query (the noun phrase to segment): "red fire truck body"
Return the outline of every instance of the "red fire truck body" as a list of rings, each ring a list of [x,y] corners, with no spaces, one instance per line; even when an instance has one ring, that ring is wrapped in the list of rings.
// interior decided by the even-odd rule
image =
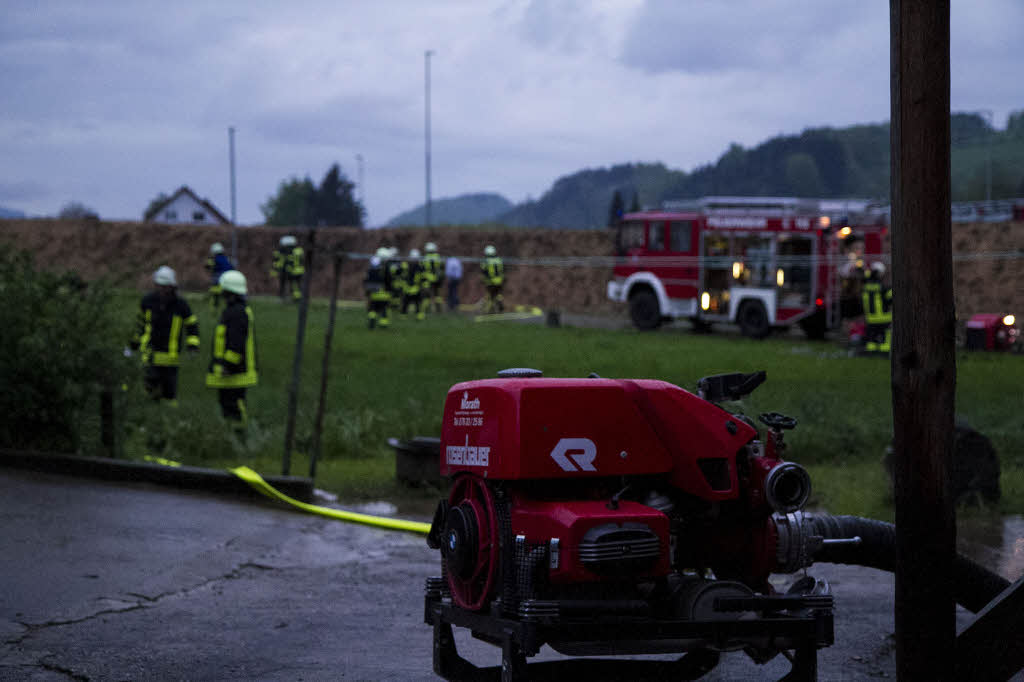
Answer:
[[[706,197],[678,210],[657,210],[625,214],[617,232],[618,257],[607,292],[611,301],[628,302],[633,323],[641,329],[651,329],[672,318],[689,318],[699,330],[718,322],[738,323],[743,334],[756,338],[767,336],[773,328],[799,324],[810,337],[822,337],[827,330],[838,326],[843,315],[844,279],[858,282],[862,269],[883,258],[885,224],[863,211],[852,223],[840,202],[779,198]],[[858,304],[846,290],[851,315],[857,313]]]

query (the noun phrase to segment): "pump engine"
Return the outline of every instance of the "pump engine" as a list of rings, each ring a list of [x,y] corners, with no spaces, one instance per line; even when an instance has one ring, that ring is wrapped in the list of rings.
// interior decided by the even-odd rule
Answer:
[[[817,650],[833,643],[832,598],[827,583],[804,574],[786,589],[769,582],[771,574],[803,572],[823,543],[857,542],[853,539],[828,540],[812,532],[801,511],[811,492],[810,478],[803,467],[785,459],[785,432],[796,426],[796,419],[772,412],[759,415],[763,436],[753,419],[727,411],[719,403],[742,399],[766,379],[765,372],[713,375],[700,380],[695,394],[661,380],[543,378],[537,370],[516,369],[499,372],[499,378],[458,383],[447,392],[439,454],[441,474],[451,479],[450,494],[438,504],[427,542],[441,553],[441,576],[427,580],[425,621],[434,627],[434,668],[441,677],[460,677],[469,664],[455,650],[451,625],[469,628],[475,637],[503,647],[502,679],[524,678],[527,659],[545,644],[569,656],[683,653],[678,665],[710,670],[722,651],[742,650],[761,663],[784,651],[794,662],[793,679],[814,679]]]

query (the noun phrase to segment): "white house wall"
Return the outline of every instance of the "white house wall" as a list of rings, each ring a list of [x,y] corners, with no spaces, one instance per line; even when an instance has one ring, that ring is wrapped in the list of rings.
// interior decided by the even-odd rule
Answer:
[[[155,218],[156,222],[214,225],[221,224],[217,217],[204,206],[185,193],[176,197],[160,211]]]

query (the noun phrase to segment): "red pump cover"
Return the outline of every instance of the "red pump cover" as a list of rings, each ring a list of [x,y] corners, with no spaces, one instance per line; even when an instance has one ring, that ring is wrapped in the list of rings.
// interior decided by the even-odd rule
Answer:
[[[668,382],[649,380],[513,378],[463,382],[451,387],[446,400],[442,427],[440,473],[447,476],[466,471],[486,478],[508,480],[596,477],[667,473],[674,486],[708,500],[732,499],[738,495],[735,453],[747,442],[756,437],[756,430],[714,405]]]

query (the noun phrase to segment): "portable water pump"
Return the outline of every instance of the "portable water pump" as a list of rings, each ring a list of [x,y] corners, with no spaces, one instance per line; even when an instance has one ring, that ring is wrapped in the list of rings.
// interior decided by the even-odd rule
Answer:
[[[764,663],[784,651],[793,661],[793,678],[814,679],[818,649],[833,644],[832,597],[826,582],[804,575],[780,594],[769,581],[770,574],[803,571],[825,544],[859,543],[859,538],[826,539],[800,512],[812,489],[806,469],[785,459],[784,432],[795,427],[797,420],[774,412],[759,415],[766,437],[762,438],[751,419],[726,411],[718,403],[742,399],[765,380],[765,372],[725,374],[701,378],[696,394],[659,380],[542,378],[537,370],[516,369],[499,372],[499,378],[458,383],[450,389],[445,403],[440,455],[441,474],[451,478],[449,499],[439,502],[427,543],[440,550],[442,575],[426,582],[425,621],[434,627],[434,668],[441,677],[460,678],[470,664],[457,655],[451,625],[469,628],[475,637],[502,647],[502,678],[524,678],[527,658],[547,644],[560,653],[577,656],[683,652],[679,665],[710,670],[722,651],[744,650],[756,661]]]

